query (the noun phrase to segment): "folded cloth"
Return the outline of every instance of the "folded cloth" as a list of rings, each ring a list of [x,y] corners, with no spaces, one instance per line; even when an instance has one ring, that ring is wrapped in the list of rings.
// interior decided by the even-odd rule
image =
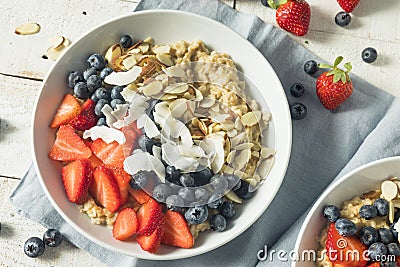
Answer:
[[[166,262],[149,261],[121,255],[98,246],[82,236],[66,223],[53,208],[43,192],[32,167],[9,198],[21,214],[48,227],[59,229],[77,247],[84,249],[106,264],[114,266],[251,266],[257,265],[288,266],[289,262],[258,261],[257,252],[265,246],[272,247],[279,240],[276,246],[287,250],[291,250],[302,219],[298,220],[331,181],[364,163],[380,158],[400,154],[399,139],[400,121],[394,117],[399,114],[400,104],[395,98],[353,75],[351,76],[355,89],[353,95],[335,111],[329,111],[323,108],[314,92],[315,78],[305,74],[303,70],[304,63],[310,59],[321,60],[292,39],[284,32],[264,22],[256,16],[243,14],[234,10],[218,0],[142,0],[135,10],[156,9],[176,9],[195,13],[212,18],[228,26],[253,43],[268,60],[281,80],[289,102],[301,101],[308,107],[308,114],[305,119],[293,122],[293,142],[291,158],[284,181],[278,193],[268,209],[248,230],[232,241],[213,251],[191,258]],[[304,83],[307,92],[299,99],[291,97],[289,89],[294,82]],[[267,181],[263,186],[269,186]]]

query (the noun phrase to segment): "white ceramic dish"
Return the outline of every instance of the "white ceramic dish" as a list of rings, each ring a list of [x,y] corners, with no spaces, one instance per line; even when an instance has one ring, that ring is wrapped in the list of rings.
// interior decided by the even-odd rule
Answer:
[[[72,45],[55,64],[46,77],[36,102],[33,118],[33,150],[36,169],[45,192],[53,205],[66,221],[83,235],[101,246],[124,254],[146,259],[165,260],[183,258],[201,254],[221,246],[236,237],[254,223],[265,210],[273,199],[280,186],[286,170],[291,150],[291,121],[286,98],[280,82],[272,68],[263,56],[250,43],[228,28],[212,20],[194,14],[176,11],[144,11],[120,17],[99,26],[86,34]],[[221,233],[208,233],[200,235],[193,249],[179,249],[163,245],[155,255],[142,251],[135,241],[123,242],[114,239],[109,228],[93,225],[86,215],[81,214],[75,204],[69,202],[66,197],[60,177],[61,165],[47,157],[55,137],[55,131],[48,126],[63,96],[67,90],[66,78],[71,69],[85,69],[85,60],[90,54],[99,52],[104,53],[107,48],[118,40],[121,34],[132,34],[135,39],[143,39],[149,36],[153,37],[157,43],[170,43],[182,40],[202,40],[212,49],[230,54],[246,75],[260,90],[252,90],[251,94],[259,101],[267,103],[273,117],[273,123],[269,130],[268,135],[273,142],[277,152],[274,166],[267,180],[255,196],[239,210],[231,228]]]
[[[366,164],[354,170],[341,178],[328,187],[313,206],[305,220],[300,231],[296,242],[295,249],[299,255],[308,250],[317,252],[319,247],[317,240],[317,237],[322,229],[326,226],[326,220],[322,215],[323,210],[326,205],[332,204],[340,207],[344,200],[349,200],[358,195],[360,195],[373,189],[378,189],[381,182],[391,177],[400,177],[400,157],[391,157]],[[313,267],[315,266],[314,262],[304,261],[292,262],[292,267]]]

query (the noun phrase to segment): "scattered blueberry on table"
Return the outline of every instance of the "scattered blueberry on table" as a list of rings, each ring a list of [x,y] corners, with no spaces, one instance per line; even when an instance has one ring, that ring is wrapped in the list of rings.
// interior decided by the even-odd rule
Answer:
[[[313,60],[308,60],[304,65],[304,70],[307,74],[312,75],[316,73],[319,69],[317,62]]]
[[[37,237],[31,237],[25,242],[24,246],[24,250],[25,254],[29,257],[35,258],[40,256],[44,253],[45,249],[45,245],[42,239],[41,239]]]
[[[376,49],[371,47],[367,47],[369,48],[365,48],[362,52],[362,58],[364,62],[369,63],[374,63],[372,62],[376,61],[378,54]]]
[[[297,102],[294,102],[289,104],[289,107],[292,119],[295,120],[300,120],[306,117],[307,113],[307,109],[305,105],[301,103]]]
[[[50,247],[57,247],[61,244],[62,240],[62,235],[58,230],[54,229],[49,229],[44,233],[43,238],[44,244]]]
[[[300,97],[304,94],[305,90],[304,85],[300,83],[294,83],[290,88],[290,92],[292,96],[296,97]]]
[[[351,15],[349,13],[342,11],[343,12],[339,12],[335,17],[335,23],[339,26],[344,27],[350,24],[351,20]]]

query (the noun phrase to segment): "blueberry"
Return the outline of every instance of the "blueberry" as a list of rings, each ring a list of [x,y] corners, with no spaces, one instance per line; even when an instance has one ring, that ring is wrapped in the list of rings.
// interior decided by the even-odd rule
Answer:
[[[338,207],[333,205],[329,205],[325,207],[323,211],[323,216],[330,222],[335,222],[340,216],[340,212]]]
[[[289,104],[290,114],[291,112],[291,118],[294,120],[300,120],[306,117],[307,113],[307,109],[305,105],[301,103],[297,102],[292,102],[294,103]]]
[[[294,83],[290,88],[290,92],[292,96],[297,97],[299,97],[303,95],[305,91],[305,90],[304,86],[300,83]]]
[[[166,179],[172,183],[179,185],[180,185],[180,180],[179,182],[180,175],[180,171],[175,168],[176,167],[169,165],[171,166],[167,166],[165,170],[166,174]]]
[[[398,239],[398,233],[394,228],[394,227],[396,223],[395,221],[392,225],[391,223],[390,229],[392,232],[393,236],[397,239]]]
[[[122,35],[119,42],[122,48],[128,48],[132,46],[133,42],[132,38],[128,35]]]
[[[178,190],[178,194],[187,204],[192,202],[195,201],[195,197],[194,193],[192,189],[187,187],[185,187]]]
[[[89,68],[87,69],[83,72],[83,76],[84,80],[88,80],[88,78],[92,75],[97,75],[97,70],[93,68]]]
[[[97,116],[102,117],[104,115],[102,111],[101,111],[103,107],[107,104],[109,104],[109,102],[107,100],[103,99],[99,99],[96,104],[95,107],[95,113]]]
[[[100,88],[102,84],[102,79],[97,75],[91,75],[87,80],[87,86],[90,92],[92,93],[96,91],[96,89]]]
[[[209,193],[208,192],[205,188],[199,187],[200,188],[196,188],[194,192],[195,196],[195,199],[202,203],[206,202],[209,197]]]
[[[106,119],[103,117],[102,117],[98,119],[96,125],[99,126],[107,126],[108,128],[107,122],[106,124]]]
[[[223,174],[223,175],[226,179],[228,181],[228,185],[230,189],[235,190],[239,188],[240,186],[240,181],[241,181],[239,177],[233,174]]]
[[[45,247],[43,240],[37,237],[31,237],[25,242],[24,246],[24,250],[25,254],[29,257],[35,258],[42,255],[44,253]]]
[[[366,226],[361,229],[359,235],[361,242],[367,246],[369,246],[374,243],[379,241],[379,236],[378,232],[375,228],[370,226]]]
[[[208,210],[206,206],[193,206],[195,207],[190,207],[185,213],[185,217],[186,221],[190,224],[198,224],[202,223],[207,219],[208,215]]]
[[[254,194],[254,192],[250,192],[249,189],[249,185],[251,185],[247,182],[242,181],[241,184],[240,188],[235,191],[236,194],[240,197],[244,199],[250,199]]]
[[[387,246],[388,251],[389,255],[391,255],[400,256],[400,249],[398,244],[396,243],[389,243]]]
[[[93,93],[90,97],[90,99],[94,101],[96,104],[98,102],[99,98],[94,94]]]
[[[356,225],[351,221],[347,219],[339,218],[335,223],[335,227],[339,234],[343,236],[347,236],[354,235],[357,231]]]
[[[44,233],[43,238],[44,244],[50,247],[56,247],[60,245],[62,241],[62,236],[60,232],[58,230],[54,229],[49,229]]]
[[[242,183],[240,179],[239,179],[233,187],[234,188],[230,188],[234,191],[238,190],[241,186],[241,182]]]
[[[92,54],[87,60],[89,66],[97,70],[103,70],[101,69],[105,68],[106,63],[105,59],[102,55],[98,54]]]
[[[147,182],[147,179],[148,173],[143,171],[140,171],[133,175],[132,176],[130,182],[130,186],[135,189],[142,189],[146,186]]]
[[[209,181],[214,191],[223,195],[228,189],[228,182],[225,176],[217,174],[212,176]]]
[[[110,75],[113,71],[113,69],[109,67],[104,68],[102,71],[101,69],[100,76],[103,81],[104,80],[106,76]]]
[[[213,196],[212,194],[208,200],[208,204],[207,204],[209,208],[214,209],[218,209],[221,205],[223,202],[223,200],[220,195],[213,194]]]
[[[268,0],[261,0],[261,4],[267,7],[271,7],[268,2]]]
[[[138,145],[141,150],[148,153],[152,154],[152,148],[154,144],[154,141],[146,135],[143,135],[138,138]]]
[[[200,186],[207,184],[212,176],[213,176],[213,174],[210,168],[206,167],[208,168],[204,168],[197,172],[192,172],[191,174],[194,179],[195,183],[195,185]]]
[[[169,195],[166,199],[165,204],[166,202],[167,208],[168,208],[172,210],[180,211],[181,209],[179,208],[185,206],[184,199],[178,195]]]
[[[117,105],[125,104],[126,103],[122,100],[118,99],[112,99],[110,103],[110,106],[114,109],[118,108],[117,107]]]
[[[81,99],[86,99],[90,97],[90,92],[87,87],[86,83],[82,82],[78,82],[74,87],[74,92],[75,96]]]
[[[180,175],[180,182],[183,186],[187,187],[191,187],[194,186],[195,182],[193,177],[188,173],[187,173]]]
[[[379,242],[376,242],[369,246],[368,251],[368,257],[373,261],[381,259],[381,257],[386,255],[387,253],[387,249],[385,245],[383,243]]]
[[[171,195],[173,192],[172,188],[168,185],[164,183],[159,183],[161,184],[156,185],[153,190],[152,195],[158,202],[165,202],[167,197]]]
[[[304,65],[304,70],[307,74],[312,75],[316,73],[319,69],[317,62],[313,60],[311,60],[307,61]]]
[[[378,213],[378,216],[386,216],[388,214],[389,206],[388,202],[384,199],[382,198],[378,198],[378,199],[374,201],[373,206],[377,209]]]
[[[351,15],[349,13],[345,12],[341,11],[343,12],[339,12],[335,17],[335,23],[339,26],[344,27],[350,24],[351,20]]]
[[[113,99],[117,99],[124,100],[123,96],[121,94],[122,90],[123,92],[124,87],[120,86],[114,86],[111,91],[111,98]]]
[[[215,214],[217,215],[212,215],[210,219],[210,226],[212,230],[220,232],[224,231],[226,227],[226,218],[219,214]]]
[[[369,48],[365,48],[362,52],[362,57],[363,61],[367,63],[371,63],[375,61],[377,58],[377,53],[376,49],[375,49],[371,47],[367,47]]]
[[[69,74],[68,79],[68,86],[73,89],[78,82],[83,82],[84,80],[84,79],[83,75],[81,71],[73,71]]]
[[[98,99],[104,99],[108,101],[111,101],[110,91],[102,87],[101,87],[97,89],[94,94]]]
[[[236,211],[234,206],[232,202],[230,201],[224,201],[219,208],[221,215],[223,215],[226,219],[230,219],[231,218],[235,215]]]
[[[390,243],[395,242],[395,238],[391,230],[386,228],[381,228],[377,230],[379,231],[378,232],[380,237],[381,242],[385,244],[389,244]]]
[[[359,212],[359,216],[367,220],[371,219],[377,216],[378,212],[376,208],[374,206],[370,205],[364,205],[360,208]]]

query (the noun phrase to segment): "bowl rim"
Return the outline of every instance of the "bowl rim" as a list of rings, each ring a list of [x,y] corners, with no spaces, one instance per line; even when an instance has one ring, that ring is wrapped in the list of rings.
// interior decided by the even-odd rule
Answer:
[[[318,198],[312,206],[305,219],[296,238],[296,242],[294,247],[294,251],[298,252],[305,233],[307,227],[313,216],[318,208],[330,193],[340,186],[341,183],[353,177],[358,173],[365,169],[369,168],[385,163],[393,161],[400,161],[400,156],[392,156],[372,161],[362,165],[356,168],[343,176],[339,178],[328,186]],[[291,265],[292,267],[296,267],[297,262],[293,261]]]
[[[243,40],[254,53],[258,54],[265,66],[276,81],[277,91],[285,102],[284,112],[289,122],[287,126],[288,132],[286,133],[288,142],[285,149],[280,150],[279,153],[286,155],[280,173],[280,179],[276,182],[276,186],[271,192],[272,196],[263,208],[258,210],[258,214],[252,220],[248,220],[246,224],[241,227],[239,231],[229,237],[223,243],[213,244],[209,245],[199,253],[194,251],[182,256],[170,256],[171,254],[162,255],[150,254],[142,257],[142,255],[133,257],[150,260],[171,260],[187,258],[200,255],[213,250],[226,244],[240,235],[259,219],[272,202],[281,186],[287,170],[291,154],[292,142],[292,123],[286,95],[281,82],[275,71],[269,62],[255,46],[245,38],[238,33],[227,26],[215,20],[198,14],[185,11],[175,10],[142,10],[118,16],[96,25],[78,37],[74,43],[62,52],[61,56],[56,60],[46,74],[36,98],[33,108],[31,124],[31,149],[33,156],[33,163],[42,188],[50,202],[56,210],[61,216],[73,229],[87,238],[92,242],[114,252],[121,253],[119,250],[112,246],[87,234],[80,226],[75,223],[65,214],[61,208],[52,197],[45,184],[37,162],[35,143],[35,116],[42,93],[45,86],[50,75],[58,65],[59,61],[61,61],[69,48],[77,44],[82,39],[103,26],[127,17],[136,16],[144,16],[148,14],[160,14],[180,15],[194,17],[216,26],[220,27]]]

